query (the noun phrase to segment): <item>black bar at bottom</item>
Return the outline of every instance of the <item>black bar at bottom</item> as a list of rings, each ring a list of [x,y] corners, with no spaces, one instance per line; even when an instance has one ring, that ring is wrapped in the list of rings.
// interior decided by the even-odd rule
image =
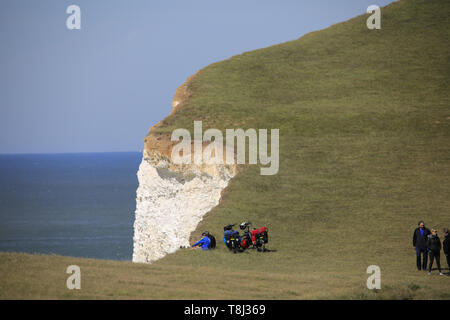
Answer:
[[[443,310],[447,308],[447,301],[370,301],[354,300],[350,301],[328,300],[321,301],[315,300],[308,301],[265,300],[261,301],[251,300],[140,300],[107,300],[59,300],[55,301],[43,300],[2,300],[0,304],[2,312],[12,311],[16,318],[25,312],[35,316],[42,315],[52,318],[64,319],[66,314],[71,317],[102,316],[128,314],[127,319],[138,313],[145,315],[146,319],[165,317],[173,317],[173,319],[273,319],[286,314],[292,315],[297,319],[301,317],[315,317],[329,314],[335,316],[340,314],[352,317],[386,317],[389,311],[385,310],[393,308],[404,316],[408,314],[414,315],[419,310]]]

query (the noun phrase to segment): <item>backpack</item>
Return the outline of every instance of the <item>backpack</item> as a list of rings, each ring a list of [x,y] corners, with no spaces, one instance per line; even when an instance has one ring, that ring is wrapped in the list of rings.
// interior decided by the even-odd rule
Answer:
[[[209,250],[210,249],[215,249],[216,247],[216,240],[214,236],[210,234],[209,233],[208,237],[210,240]]]
[[[240,244],[241,248],[245,250],[245,249],[249,248],[249,247],[252,243],[252,241],[251,236],[249,232],[245,232]]]
[[[232,230],[225,230],[224,235],[224,237],[227,241],[231,239],[229,238],[231,238],[233,234]]]
[[[257,240],[259,240],[263,243],[268,243],[268,228],[266,227],[262,227],[262,228],[251,230],[250,232],[253,244],[256,244]]]

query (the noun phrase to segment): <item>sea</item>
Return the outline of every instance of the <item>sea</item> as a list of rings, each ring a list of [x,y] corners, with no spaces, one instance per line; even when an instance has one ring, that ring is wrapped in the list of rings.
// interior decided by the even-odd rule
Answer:
[[[136,190],[138,186],[137,173],[142,156],[141,152],[121,152],[117,153],[35,154],[0,155],[0,251],[63,255],[67,256],[114,260],[131,260],[133,247],[133,229],[136,194]]]

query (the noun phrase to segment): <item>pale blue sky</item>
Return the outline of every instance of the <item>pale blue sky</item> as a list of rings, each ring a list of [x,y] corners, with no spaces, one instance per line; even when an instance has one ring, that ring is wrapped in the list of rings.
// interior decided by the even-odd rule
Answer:
[[[0,0],[0,153],[104,152],[109,151],[140,151],[149,128],[170,113],[172,99],[176,89],[190,75],[209,64],[243,52],[295,39],[309,32],[321,29],[364,13],[370,4],[384,6],[392,0],[314,0],[309,1],[291,0],[114,0],[39,0]],[[66,9],[71,3],[81,7],[81,30],[67,30],[66,25]]]

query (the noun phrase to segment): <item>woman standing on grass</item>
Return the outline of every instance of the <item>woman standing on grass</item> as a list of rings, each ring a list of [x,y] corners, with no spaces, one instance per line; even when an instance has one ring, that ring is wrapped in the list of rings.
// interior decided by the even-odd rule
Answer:
[[[427,240],[427,246],[429,253],[430,261],[428,271],[428,275],[432,275],[431,274],[432,267],[433,263],[435,257],[440,276],[444,274],[441,271],[440,261],[440,257],[441,243],[439,238],[437,234],[437,230],[433,229],[432,228],[430,236],[429,234]]]

